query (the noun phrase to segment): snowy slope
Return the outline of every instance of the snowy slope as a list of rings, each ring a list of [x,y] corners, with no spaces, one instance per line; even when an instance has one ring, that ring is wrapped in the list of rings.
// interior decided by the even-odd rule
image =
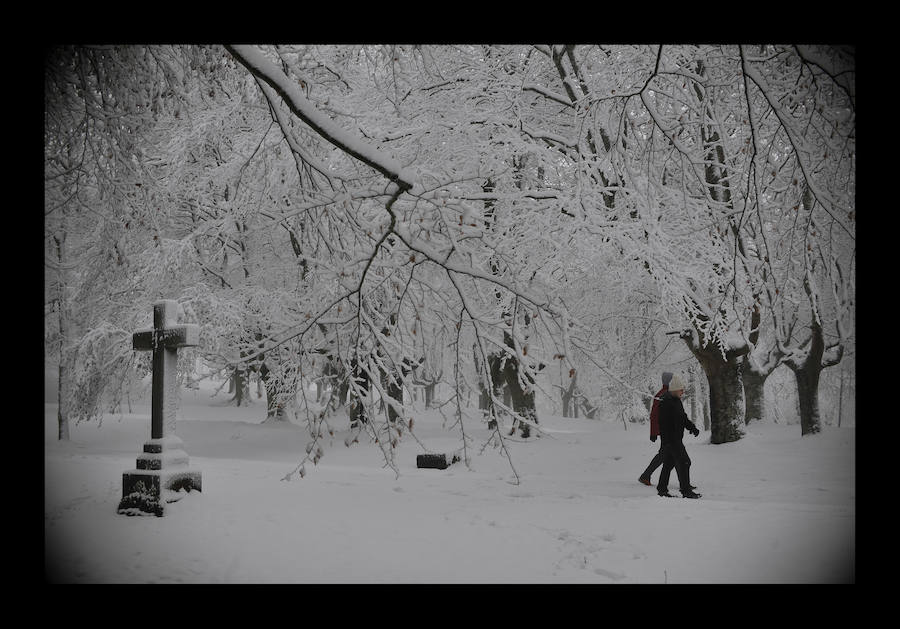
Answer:
[[[416,469],[415,458],[423,449],[409,437],[399,445],[400,477],[384,465],[380,451],[361,436],[360,443],[345,448],[347,418],[333,422],[338,429],[323,459],[301,479],[281,481],[302,457],[308,437],[304,426],[263,424],[264,402],[242,409],[225,406],[226,394],[211,397],[213,384],[198,391],[183,391],[177,429],[194,466],[203,472],[203,490],[170,505],[165,518],[117,516],[123,470],[130,469],[149,434],[149,406],[135,403],[132,415],[107,415],[102,423],[73,425],[71,443],[56,441],[56,406],[49,395],[45,407],[45,535],[48,578],[58,582],[99,583],[823,583],[853,581],[855,521],[854,428],[825,428],[822,434],[801,438],[798,425],[755,424],[739,443],[711,446],[708,433],[685,439],[692,462],[692,480],[704,497],[700,500],[664,499],[635,480],[658,448],[642,425],[542,416],[543,438],[509,442],[518,483],[507,459],[495,448],[481,449],[490,434],[474,422],[468,423],[470,467],[460,462],[445,470]],[[459,432],[442,426],[442,417],[433,411],[416,414],[415,434],[434,453],[459,449]],[[674,472],[669,487],[677,495]]]

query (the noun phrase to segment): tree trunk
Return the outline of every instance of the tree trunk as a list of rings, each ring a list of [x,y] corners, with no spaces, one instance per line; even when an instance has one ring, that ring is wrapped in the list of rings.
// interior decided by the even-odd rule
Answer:
[[[484,382],[485,373],[483,372],[484,366],[478,355],[477,347],[473,347],[473,352],[475,371],[478,376],[477,380],[478,386],[478,407],[482,412],[486,418],[489,410],[489,397]]]
[[[349,382],[342,362],[329,354],[326,358],[326,362],[322,372],[325,387],[331,386],[331,394],[328,400],[328,407],[332,412],[335,411],[344,404],[349,386]]]
[[[286,415],[283,403],[279,402],[274,389],[274,385],[267,382],[265,385],[267,398],[267,418],[274,418],[280,420],[286,420]]]
[[[702,405],[703,421],[704,431],[710,431],[710,411],[708,390],[708,386],[701,385],[704,394],[702,400]]]
[[[386,372],[381,372],[381,384],[387,395],[394,403],[393,405],[389,400],[385,400],[386,413],[389,421],[393,424],[399,415],[394,406],[403,407],[403,389],[398,377],[395,373],[393,378]]]
[[[356,428],[361,423],[368,423],[368,418],[366,410],[366,405],[368,402],[370,390],[369,373],[363,369],[359,365],[358,361],[354,358],[351,364],[350,376],[353,380],[354,387],[350,386],[349,377],[347,382],[348,392],[348,400],[350,423],[351,428]]]
[[[744,391],[741,376],[741,357],[745,352],[729,350],[724,358],[718,347],[711,342],[704,347],[695,347],[690,336],[682,336],[689,348],[698,360],[706,375],[709,388],[711,443],[716,444],[731,442],[741,439],[744,435],[743,429],[745,413]]]
[[[481,364],[476,360],[476,368],[481,376],[478,381],[479,391],[479,408],[482,412],[484,417],[488,422],[488,428],[493,429],[497,427],[496,419],[490,413],[492,407],[491,394],[493,393],[494,397],[501,395],[503,388],[503,377],[499,367],[501,356],[497,353],[492,353],[487,356],[486,374],[481,373]],[[485,374],[487,378],[491,390],[485,385],[484,380]]]
[[[596,412],[599,410],[598,407],[591,405],[585,397],[581,396],[579,400],[583,408],[585,413],[585,417],[589,419],[594,419]],[[577,417],[577,401],[576,403],[576,419]]]
[[[689,371],[689,380],[692,393],[690,400],[690,419],[696,426],[696,404],[698,396],[698,388],[695,376],[694,370],[692,367]]]
[[[285,421],[287,418],[283,402],[279,399],[277,383],[274,379],[270,377],[270,373],[267,368],[263,367],[260,370],[260,380],[264,386],[267,402],[267,419],[273,418],[279,420]]]
[[[839,427],[841,426],[842,414],[843,399],[844,383],[845,371],[842,365],[841,371],[839,397],[838,417],[837,426]]]
[[[436,383],[432,383],[425,385],[424,389],[425,401],[425,408],[431,408],[434,402],[434,397],[435,393]]]
[[[67,401],[71,387],[71,374],[69,366],[68,352],[61,348],[60,355],[60,362],[58,370],[58,412],[57,416],[58,422],[58,439],[68,441],[70,437],[69,423]]]
[[[574,417],[577,417],[577,405],[573,405],[577,378],[577,373],[571,371],[569,387],[561,390],[562,416],[565,418],[570,417],[570,408],[574,407]]]
[[[801,435],[816,434],[821,431],[821,427],[818,397],[818,391],[820,376],[822,370],[820,362],[814,362],[794,371],[795,378],[797,385],[801,424]]]
[[[811,335],[799,353],[786,358],[784,362],[794,373],[797,386],[802,435],[820,433],[821,427],[818,398],[818,390],[821,372],[825,367],[835,364],[840,357],[823,365],[823,359],[825,352],[824,334],[821,325],[814,317],[810,327]]]
[[[764,385],[767,378],[766,374],[759,372],[752,368],[749,361],[745,360],[743,365],[742,376],[746,401],[745,418],[745,424],[749,424],[752,421],[761,421],[765,416],[765,398]]]
[[[68,441],[70,437],[68,409],[68,401],[70,397],[71,383],[71,365],[70,352],[67,348],[70,339],[71,327],[70,315],[65,293],[66,289],[66,283],[64,275],[64,266],[67,262],[65,242],[65,233],[58,237],[54,237],[57,248],[57,256],[60,267],[57,273],[57,314],[60,339],[58,375],[58,439]]]
[[[529,422],[538,423],[535,402],[534,380],[526,374],[525,379],[528,383],[524,388],[520,382],[519,373],[521,366],[517,357],[503,352],[493,352],[488,357],[488,366],[491,385],[493,389],[494,397],[503,396],[504,404],[512,409],[516,413]],[[480,403],[484,411],[490,407],[490,400],[484,388],[481,384],[482,391]],[[530,435],[531,426],[524,422],[518,422],[522,437],[527,439]],[[514,349],[513,339],[508,332],[504,332],[504,341],[509,348]],[[490,419],[488,426],[493,428],[497,425]],[[515,421],[512,429],[515,431]]]
[[[485,386],[479,381],[479,409],[486,412],[490,409],[490,397]]]
[[[506,389],[509,393],[514,411],[527,421],[534,423],[538,423],[535,404],[535,393],[533,387],[523,388],[518,377],[519,360],[508,358],[504,369],[506,380]],[[528,438],[530,435],[531,425],[520,421],[520,430],[522,438]]]
[[[505,383],[504,392],[504,402],[508,393],[513,410],[524,419],[537,425],[538,421],[536,410],[534,381],[528,374],[524,374],[525,387],[520,380],[519,374],[522,367],[517,356],[506,356],[500,381]],[[522,438],[529,438],[531,427],[528,423],[520,422],[520,430]],[[515,347],[511,336],[508,332],[504,332],[504,340],[507,346],[512,349]],[[497,362],[501,360],[498,355]]]
[[[710,365],[707,370],[707,377],[710,387],[711,443],[717,444],[737,441],[745,435],[742,428],[745,411],[743,390],[739,365],[724,363],[717,365]]]
[[[246,371],[241,369],[236,369],[232,375],[234,396],[231,401],[238,407],[248,405],[251,401],[249,393],[249,388],[248,375]]]

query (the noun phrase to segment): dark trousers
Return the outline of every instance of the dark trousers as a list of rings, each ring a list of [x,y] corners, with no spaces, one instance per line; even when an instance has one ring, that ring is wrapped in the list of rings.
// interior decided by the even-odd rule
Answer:
[[[650,481],[652,473],[659,467],[663,464],[663,456],[662,445],[660,445],[660,449],[657,453],[653,458],[648,466],[640,477]]]
[[[663,444],[660,451],[662,455],[662,469],[657,487],[659,493],[668,492],[668,485],[671,472],[674,466],[678,478],[680,490],[683,492],[690,491],[690,483],[689,470],[691,462],[684,446],[680,441],[675,443]]]

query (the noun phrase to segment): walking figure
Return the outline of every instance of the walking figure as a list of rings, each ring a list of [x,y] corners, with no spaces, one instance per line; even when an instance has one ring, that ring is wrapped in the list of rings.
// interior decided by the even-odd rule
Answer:
[[[659,432],[663,462],[657,489],[660,496],[672,497],[668,492],[668,484],[671,471],[674,466],[676,471],[682,496],[686,498],[699,498],[700,494],[694,493],[695,487],[690,484],[689,472],[691,463],[682,440],[685,428],[695,436],[699,435],[699,430],[690,420],[684,410],[681,399],[684,392],[684,386],[678,375],[674,375],[669,384],[669,390],[661,397],[659,407]]]
[[[659,434],[658,413],[660,397],[669,390],[669,383],[673,375],[672,372],[662,372],[662,387],[654,396],[650,412],[650,441],[655,442]],[[648,486],[652,486],[651,477],[652,473],[663,463],[662,446],[660,443],[660,448],[646,469],[639,477],[639,482]]]

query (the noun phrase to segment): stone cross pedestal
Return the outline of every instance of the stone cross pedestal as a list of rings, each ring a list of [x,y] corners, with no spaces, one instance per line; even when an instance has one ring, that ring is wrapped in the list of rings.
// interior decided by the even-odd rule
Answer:
[[[180,499],[179,489],[201,491],[201,472],[191,467],[181,439],[175,435],[177,382],[176,377],[177,351],[179,347],[195,346],[199,344],[199,327],[195,324],[176,324],[177,301],[161,300],[154,304],[153,328],[133,333],[133,350],[153,352],[152,384],[151,439],[144,444],[142,453],[137,458],[136,468],[123,473],[123,497],[117,510],[119,514],[164,516],[165,504]]]

